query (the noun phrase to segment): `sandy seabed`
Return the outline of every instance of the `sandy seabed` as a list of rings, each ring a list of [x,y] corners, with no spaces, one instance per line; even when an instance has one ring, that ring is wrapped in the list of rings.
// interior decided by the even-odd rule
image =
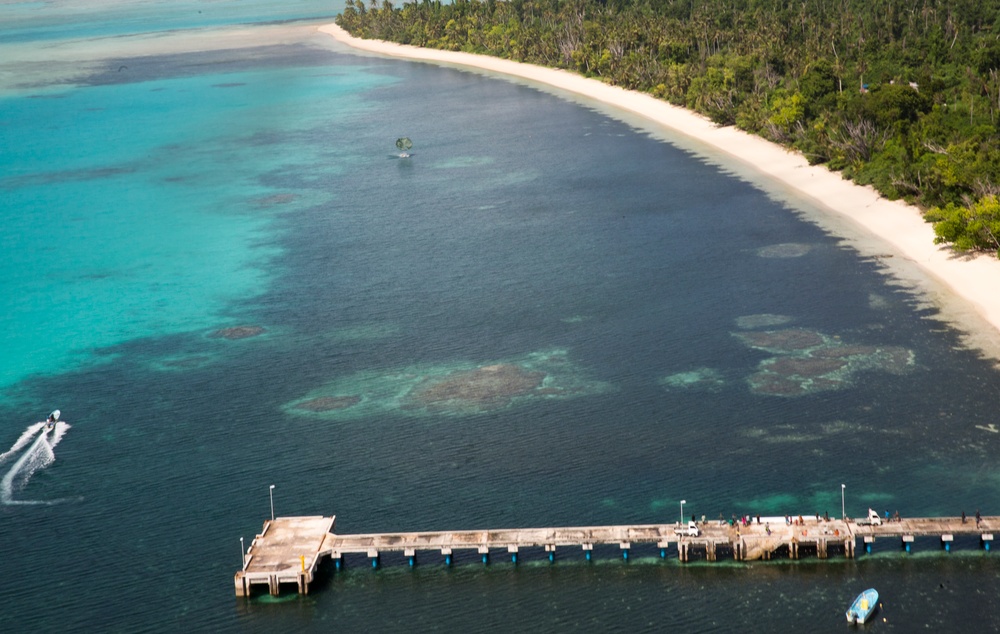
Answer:
[[[482,55],[422,48],[376,40],[356,39],[334,23],[318,29],[353,49],[381,55],[481,71],[519,79],[593,107],[714,162],[763,188],[768,194],[803,209],[805,217],[843,239],[865,256],[878,258],[888,274],[918,291],[921,300],[940,311],[940,316],[963,331],[966,344],[977,348],[993,359],[1000,360],[1000,260],[987,254],[962,255],[947,247],[934,244],[934,231],[915,206],[884,198],[871,187],[854,184],[822,166],[811,166],[803,156],[733,127],[720,127],[706,118],[643,93],[623,89],[569,72]]]

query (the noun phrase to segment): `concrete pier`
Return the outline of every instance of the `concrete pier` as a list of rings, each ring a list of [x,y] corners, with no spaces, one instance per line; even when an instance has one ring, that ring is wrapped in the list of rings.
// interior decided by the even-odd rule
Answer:
[[[993,527],[1000,525],[1000,517],[984,517],[979,521],[957,517],[903,519],[872,526],[854,521],[803,516],[756,518],[747,524],[716,521],[698,522],[698,536],[686,534],[686,525],[674,524],[532,528],[357,534],[338,534],[332,531],[336,517],[282,517],[265,523],[261,534],[256,536],[245,556],[243,568],[234,575],[237,596],[250,596],[252,585],[267,585],[270,594],[279,594],[281,585],[294,585],[299,593],[307,594],[319,563],[328,557],[339,565],[347,555],[367,557],[377,569],[382,553],[402,553],[413,566],[420,552],[428,553],[449,566],[455,551],[476,552],[484,564],[489,562],[490,552],[506,554],[515,564],[522,549],[541,548],[554,563],[556,552],[582,551],[589,562],[595,545],[617,547],[626,561],[635,545],[655,545],[663,558],[670,547],[676,547],[677,558],[683,562],[699,559],[712,562],[727,558],[742,561],[813,556],[825,561],[832,547],[849,559],[855,556],[855,540],[861,536],[868,550],[878,537],[900,539],[908,553],[915,536],[940,538],[942,548],[949,551],[955,535],[978,536],[981,547],[988,551],[993,539]]]

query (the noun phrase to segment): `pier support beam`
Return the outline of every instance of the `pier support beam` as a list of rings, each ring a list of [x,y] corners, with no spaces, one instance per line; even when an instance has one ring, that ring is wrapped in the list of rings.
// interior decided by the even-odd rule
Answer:
[[[716,541],[712,540],[708,540],[706,544],[706,557],[709,562],[713,562],[717,561]]]
[[[445,558],[445,566],[452,566],[452,548],[448,547],[441,548],[441,553]]]
[[[481,560],[484,565],[489,563],[489,549],[487,545],[482,545],[478,547],[478,552],[481,556]]]
[[[852,559],[855,557],[855,541],[852,537],[844,541],[845,555],[847,558]]]
[[[669,541],[661,541],[656,544],[660,550],[660,555],[661,559],[666,559],[666,550],[669,546]]]
[[[241,597],[245,597],[249,596],[249,585],[241,571],[236,573],[234,580],[235,582],[235,586],[236,596]]]
[[[511,561],[513,564],[517,564],[518,556],[518,551],[519,549],[517,545],[509,545],[507,549],[511,556]]]
[[[981,542],[983,547],[985,551],[989,552],[990,550],[991,543],[993,539],[993,534],[981,534]]]
[[[622,552],[623,559],[627,561],[629,556],[629,551],[631,546],[630,542],[622,542],[619,544]]]
[[[954,538],[952,534],[943,534],[941,537],[942,546],[943,546],[946,552],[950,552],[951,544],[953,542]]]
[[[914,542],[914,535],[902,535],[902,543],[904,548],[907,553],[911,552],[912,543]]]
[[[681,541],[678,544],[678,550],[679,560],[682,562],[687,562],[689,559],[689,546],[687,542]]]
[[[377,569],[379,565],[380,559],[379,551],[374,549],[369,549],[367,553],[368,557],[371,559],[371,563],[372,569]]]
[[[593,543],[582,543],[582,548],[585,553],[585,557],[588,562],[592,560]]]
[[[872,545],[875,540],[874,536],[867,535],[863,537],[863,542],[864,540],[866,554],[871,554],[872,549]]]
[[[827,542],[826,538],[817,538],[817,557],[821,559],[828,559]]]
[[[404,549],[404,554],[408,559],[409,567],[413,568],[416,563],[415,553],[415,549],[411,548]]]
[[[555,559],[555,550],[556,548],[554,544],[546,544],[544,547],[548,557],[550,563],[554,563]]]

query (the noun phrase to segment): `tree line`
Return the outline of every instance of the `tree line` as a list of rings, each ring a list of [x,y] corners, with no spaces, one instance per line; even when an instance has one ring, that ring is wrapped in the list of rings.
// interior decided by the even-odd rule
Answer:
[[[574,0],[423,0],[396,7],[388,0],[350,0],[337,22],[352,35],[426,47],[485,54],[573,71],[629,89],[641,91],[704,114],[720,125],[734,125],[801,152],[812,163],[826,165],[860,184],[870,184],[890,200],[902,198],[925,209],[939,241],[963,250],[1000,250],[1000,0]]]

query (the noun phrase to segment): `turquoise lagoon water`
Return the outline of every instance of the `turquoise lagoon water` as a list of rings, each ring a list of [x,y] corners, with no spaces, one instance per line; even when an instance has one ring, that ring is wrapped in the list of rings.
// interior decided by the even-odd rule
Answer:
[[[499,559],[487,568],[465,557],[449,570],[429,554],[413,572],[397,561],[374,573],[362,559],[323,579],[309,597],[235,599],[231,588],[242,536],[248,543],[269,513],[269,484],[278,515],[335,514],[343,532],[674,521],[684,498],[686,514],[838,513],[843,482],[849,515],[871,506],[913,514],[1000,513],[996,431],[997,372],[912,292],[879,273],[881,263],[867,259],[724,168],[588,108],[526,86],[450,69],[351,55],[319,38],[228,53],[180,52],[108,60],[74,86],[20,86],[0,101],[3,329],[0,430],[8,448],[31,436],[30,425],[58,405],[70,425],[55,448],[27,444],[2,457],[0,595],[11,631],[315,631],[605,631],[839,629],[845,604],[865,586],[879,587],[885,605],[872,629],[999,627],[990,599],[999,588],[996,559],[968,544],[948,556],[931,543],[904,557],[888,542],[858,561],[680,565],[638,548],[626,565],[612,549],[587,565],[580,553],[561,553],[556,566],[529,552],[517,568]],[[317,3],[120,3],[77,14],[73,5],[4,4],[6,42],[29,43],[305,17],[329,10]],[[213,336],[233,325],[263,329],[243,340]],[[399,159],[393,141],[404,134],[414,139],[414,157]],[[503,390],[482,386],[502,375]]]

